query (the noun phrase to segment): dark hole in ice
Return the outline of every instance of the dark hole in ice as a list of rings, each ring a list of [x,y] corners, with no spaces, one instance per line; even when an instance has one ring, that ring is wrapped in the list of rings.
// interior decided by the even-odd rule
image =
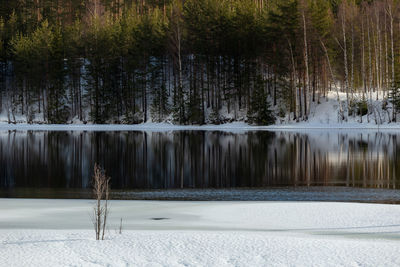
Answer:
[[[156,218],[151,218],[151,220],[166,220],[170,218],[158,217],[154,217]]]

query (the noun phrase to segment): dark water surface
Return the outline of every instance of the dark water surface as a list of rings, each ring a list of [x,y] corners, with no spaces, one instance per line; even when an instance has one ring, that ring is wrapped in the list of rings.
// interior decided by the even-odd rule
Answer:
[[[318,186],[330,186],[397,189],[400,179],[400,134],[368,131],[353,131],[341,132],[319,131],[310,133],[255,131],[236,133],[213,131],[131,132],[49,131],[0,131],[0,197],[35,197],[56,195],[60,197],[79,197],[90,189],[93,165],[96,161],[103,166],[111,178],[112,188],[120,192],[127,190],[172,189],[209,189],[240,188],[253,189],[279,187]]]

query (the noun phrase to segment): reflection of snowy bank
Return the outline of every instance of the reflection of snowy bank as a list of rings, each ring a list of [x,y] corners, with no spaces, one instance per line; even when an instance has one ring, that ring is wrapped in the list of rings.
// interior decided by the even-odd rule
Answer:
[[[400,264],[400,252],[398,216],[400,212],[400,206],[394,205],[348,203],[290,202],[173,202],[151,201],[112,201],[109,227],[108,240],[103,242],[95,241],[89,217],[91,201],[85,200],[52,200],[0,199],[0,258],[5,266],[107,265],[118,266],[134,265],[139,266],[271,266],[299,265],[304,266],[356,265],[369,266],[394,266]],[[124,220],[124,230],[121,236],[116,233],[121,216]],[[168,218],[164,220],[152,220],[152,218]]]

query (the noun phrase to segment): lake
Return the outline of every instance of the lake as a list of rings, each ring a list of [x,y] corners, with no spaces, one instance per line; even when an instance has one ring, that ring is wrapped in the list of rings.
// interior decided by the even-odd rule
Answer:
[[[400,181],[400,169],[398,153],[400,148],[400,133],[353,130],[355,131],[319,131],[307,132],[279,131],[251,131],[235,132],[213,131],[185,131],[162,132],[124,131],[0,131],[0,197],[49,197],[52,191],[58,197],[69,197],[89,190],[94,163],[99,163],[111,178],[112,189],[116,191],[166,189],[236,189],[241,188],[252,189],[286,187],[338,186],[343,187],[396,189]]]

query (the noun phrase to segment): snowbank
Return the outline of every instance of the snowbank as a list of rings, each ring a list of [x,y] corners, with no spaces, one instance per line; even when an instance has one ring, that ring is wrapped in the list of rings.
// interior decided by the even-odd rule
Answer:
[[[189,202],[135,201],[112,201],[109,227],[106,241],[95,241],[89,216],[93,202],[88,200],[0,199],[0,266],[57,266],[61,265],[88,266],[292,266],[400,266],[400,226],[399,222],[400,206],[377,204],[304,202]],[[123,235],[118,234],[117,230],[121,216],[123,220]]]

